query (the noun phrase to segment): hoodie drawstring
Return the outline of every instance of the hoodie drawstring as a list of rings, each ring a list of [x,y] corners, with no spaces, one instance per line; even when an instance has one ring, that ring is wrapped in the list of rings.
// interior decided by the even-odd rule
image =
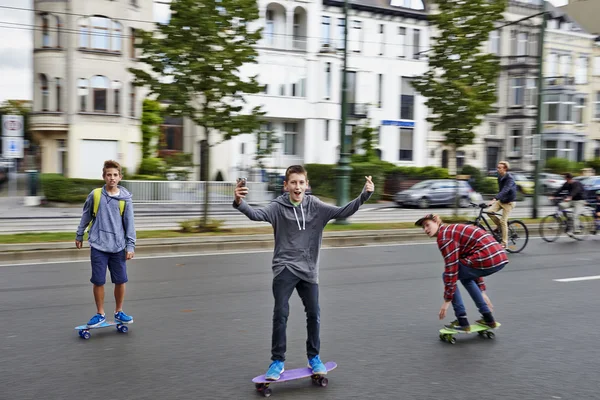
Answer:
[[[305,230],[305,220],[303,208],[301,203],[301,210],[303,221],[302,227],[301,228],[300,222],[298,218],[298,216],[296,212],[296,207],[293,207],[294,212],[295,216],[298,226],[299,230]]]

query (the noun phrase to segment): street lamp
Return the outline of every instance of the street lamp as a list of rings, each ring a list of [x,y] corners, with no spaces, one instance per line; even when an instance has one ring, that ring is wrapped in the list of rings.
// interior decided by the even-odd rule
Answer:
[[[340,151],[338,165],[335,169],[336,173],[336,201],[338,206],[344,206],[348,201],[348,194],[350,186],[350,176],[352,168],[350,166],[350,156],[348,152],[346,127],[347,117],[347,48],[348,24],[348,0],[344,0],[344,27],[343,50],[342,88],[341,89],[341,112],[340,135]],[[343,219],[337,219],[335,223],[340,224],[349,224],[344,217]]]
[[[546,1],[542,1],[542,23],[540,29],[540,37],[538,43],[539,69],[538,74],[538,89],[536,129],[534,143],[538,144],[534,152],[534,193],[532,211],[532,218],[538,218],[539,175],[542,150],[541,149],[543,141],[542,130],[542,118],[543,96],[544,84],[543,75],[544,53],[544,39],[547,22]]]

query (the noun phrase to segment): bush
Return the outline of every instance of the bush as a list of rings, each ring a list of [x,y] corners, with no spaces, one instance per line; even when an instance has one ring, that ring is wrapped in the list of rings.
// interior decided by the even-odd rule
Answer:
[[[91,191],[96,188],[104,186],[104,180],[95,180],[72,178],[67,178],[59,174],[41,174],[40,177],[41,188],[47,201],[55,202],[78,203],[83,203]]]
[[[138,174],[141,175],[160,176],[164,176],[165,170],[164,161],[159,158],[147,158],[143,159],[139,168]]]
[[[482,188],[484,184],[484,177],[480,170],[475,167],[469,165],[465,165],[460,172],[460,174],[465,175],[470,175],[469,182],[473,189],[478,192],[482,192]]]
[[[497,179],[498,178],[492,177],[486,177],[481,180],[480,188],[475,190],[483,194],[497,194],[499,190]]]

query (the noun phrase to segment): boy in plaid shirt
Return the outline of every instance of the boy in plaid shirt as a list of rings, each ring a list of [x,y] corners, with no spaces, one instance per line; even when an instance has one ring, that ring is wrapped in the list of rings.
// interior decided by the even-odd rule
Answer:
[[[448,307],[451,302],[457,319],[445,327],[466,331],[470,331],[470,326],[464,304],[457,283],[459,279],[475,303],[484,318],[475,322],[494,328],[497,326],[492,313],[492,303],[485,292],[486,288],[483,278],[499,271],[509,262],[504,248],[486,231],[473,225],[463,224],[443,224],[439,216],[430,214],[416,221],[415,225],[423,227],[425,233],[431,237],[436,237],[438,246],[444,258],[445,270],[443,275],[444,287],[444,302],[439,313],[440,320],[445,318]]]

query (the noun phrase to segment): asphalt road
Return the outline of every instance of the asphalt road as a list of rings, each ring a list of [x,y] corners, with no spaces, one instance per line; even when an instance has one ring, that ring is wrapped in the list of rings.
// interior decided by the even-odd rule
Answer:
[[[313,387],[308,379],[272,385],[274,399],[459,399],[598,399],[597,382],[600,353],[597,340],[597,328],[600,317],[599,280],[558,282],[553,279],[598,275],[598,239],[577,242],[563,238],[552,245],[533,239],[523,254],[511,255],[511,262],[505,269],[487,280],[497,319],[503,324],[492,341],[472,335],[460,335],[455,346],[439,341],[437,313],[442,302],[441,257],[434,244],[389,246],[323,250],[321,262],[322,359],[336,361],[340,366],[329,375],[329,388]],[[86,322],[94,312],[88,263],[74,263],[0,267],[0,399],[104,399],[112,397],[127,399],[258,399],[250,379],[265,372],[269,362],[272,306],[270,252],[246,254],[137,259],[129,264],[130,282],[125,310],[136,318],[127,335],[119,334],[112,329],[93,330],[90,341],[81,340],[72,327]],[[305,329],[303,309],[297,295],[292,296],[286,369],[305,366]],[[478,316],[471,301],[468,306],[472,320]],[[113,301],[107,290],[107,310],[112,310]]]

